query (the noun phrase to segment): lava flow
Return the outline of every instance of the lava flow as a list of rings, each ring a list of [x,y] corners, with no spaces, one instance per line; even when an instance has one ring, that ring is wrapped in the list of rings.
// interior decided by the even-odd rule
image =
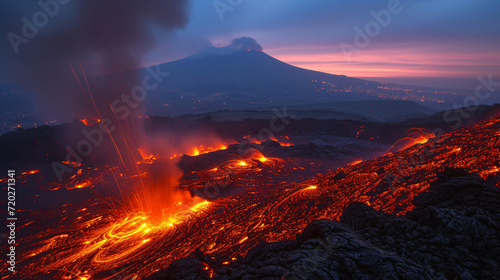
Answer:
[[[84,126],[89,126],[99,123],[101,120],[97,118],[88,118],[84,119],[80,119],[80,121],[84,124],[86,125]]]
[[[386,154],[399,151],[404,150],[408,148],[417,144],[423,144],[427,142],[431,138],[435,137],[434,133],[429,130],[418,128],[412,128],[405,132],[404,137],[399,140],[390,147],[386,153]]]
[[[40,210],[26,210],[22,212],[24,224],[19,230],[24,236],[19,242],[19,267],[24,268],[13,275],[18,279],[110,279],[119,275],[123,279],[141,279],[166,266],[173,261],[187,256],[197,249],[226,260],[225,264],[240,258],[251,248],[263,241],[271,242],[292,239],[309,223],[320,218],[337,220],[343,209],[354,202],[363,202],[379,210],[400,214],[412,209],[411,199],[417,194],[426,190],[437,172],[447,167],[463,168],[483,176],[498,175],[500,152],[500,118],[497,117],[457,131],[428,139],[399,152],[395,152],[374,160],[360,161],[322,176],[315,176],[323,162],[317,160],[290,158],[274,158],[255,152],[246,157],[236,156],[223,163],[186,173],[180,182],[179,191],[184,194],[201,194],[196,196],[186,195],[164,212],[161,219],[154,219],[147,213],[148,205],[143,205],[144,213],[123,211],[109,198],[115,195],[101,191],[102,187],[113,183],[115,177],[124,174],[118,167],[108,167],[98,172],[95,168],[82,167],[76,176],[58,189],[54,188],[55,183],[44,181],[42,172],[26,172],[20,179],[22,184],[35,188],[40,185],[41,194],[32,198],[33,202],[48,201],[50,207]],[[162,160],[146,157],[148,164],[138,164],[139,174],[123,180],[146,183],[153,172],[164,172]],[[160,166],[155,171],[147,166]],[[83,181],[87,187],[77,188]],[[229,153],[229,147],[221,152]],[[62,203],[63,197],[69,201]]]

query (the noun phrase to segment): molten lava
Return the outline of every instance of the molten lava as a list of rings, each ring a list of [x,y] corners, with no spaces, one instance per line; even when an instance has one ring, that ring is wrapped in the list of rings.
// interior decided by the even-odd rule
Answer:
[[[428,129],[416,128],[412,128],[405,132],[405,135],[399,140],[395,143],[387,150],[386,154],[390,153],[395,152],[401,151],[418,144],[423,144],[427,142],[431,138],[435,137],[434,133]]]
[[[218,146],[212,147],[206,147],[202,145],[201,145],[198,147],[191,148],[193,149],[186,154],[192,156],[197,156],[201,154],[204,154],[209,153],[214,151],[223,150],[227,149],[227,146],[223,144],[219,144]]]
[[[110,279],[117,277],[124,279],[144,278],[174,261],[189,255],[196,249],[228,261],[243,255],[262,241],[272,242],[292,239],[311,222],[320,218],[337,219],[345,208],[354,202],[364,202],[379,210],[400,214],[412,209],[411,202],[414,196],[426,190],[435,178],[435,173],[447,167],[463,168],[485,177],[499,174],[498,158],[500,158],[500,118],[494,118],[454,132],[415,142],[421,143],[376,159],[359,162],[333,172],[307,180],[312,177],[299,172],[308,167],[314,175],[322,161],[293,158],[282,159],[267,157],[256,152],[246,157],[237,157],[227,162],[188,174],[167,198],[157,196],[167,195],[157,186],[176,185],[172,178],[179,176],[165,160],[157,159],[151,164],[137,164],[139,176],[120,176],[124,171],[116,166],[97,171],[93,168],[82,168],[82,172],[58,189],[57,183],[42,181],[40,173],[22,176],[22,185],[40,189],[45,197],[34,197],[33,201],[52,198],[50,207],[22,212],[23,225],[19,232],[25,235],[18,241],[19,271],[12,277],[20,279]],[[135,195],[122,203],[133,207],[117,207],[115,203],[110,203],[110,194],[99,194],[100,187],[112,184],[116,178],[121,178],[131,186]],[[68,197],[82,195],[82,199],[55,206],[63,194]],[[208,200],[190,196],[196,190],[202,194],[217,194]],[[90,187],[67,189],[87,181]],[[208,265],[205,270],[212,271]]]
[[[100,122],[102,120],[98,118],[87,118],[85,119],[80,119],[80,121],[84,124],[86,125],[84,126],[91,126],[96,124]]]
[[[224,150],[227,149],[227,145],[223,144],[217,144],[219,145],[209,146],[200,145],[192,148],[184,154],[191,156],[196,156],[216,151]],[[170,156],[170,159],[173,159],[182,156],[182,154],[174,154]]]
[[[270,140],[278,143],[282,146],[287,147],[293,146],[293,144],[289,142],[289,137],[287,136],[285,136],[281,138],[285,138],[286,140],[279,140],[275,137],[272,137],[268,139],[267,140]],[[259,145],[266,141],[266,140],[260,140],[254,137],[252,137],[249,135],[247,136],[245,136],[244,139],[246,139],[247,142],[254,144],[259,144]]]
[[[31,170],[33,171],[29,171],[21,173],[21,175],[30,175],[35,174],[41,172],[38,170]]]

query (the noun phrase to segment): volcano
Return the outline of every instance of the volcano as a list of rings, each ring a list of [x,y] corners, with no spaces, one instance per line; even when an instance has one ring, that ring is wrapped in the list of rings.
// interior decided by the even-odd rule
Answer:
[[[457,4],[449,14],[445,1],[407,1],[412,3],[361,1],[280,1],[191,0],[101,1],[42,0],[38,1],[3,1],[0,29],[6,37],[0,43],[0,169],[0,183],[5,195],[0,198],[4,226],[0,280],[183,280],[396,279],[427,280],[500,279],[500,121],[498,43],[494,39],[497,16],[493,5]]]
[[[473,95],[472,91],[409,86],[371,81],[339,75],[335,75],[296,67],[279,60],[259,50],[244,50],[225,47],[220,48],[210,47],[183,59],[153,66],[124,73],[124,75],[137,75],[137,71],[142,72],[142,76],[150,75],[152,68],[168,76],[148,91],[148,98],[144,101],[146,114],[150,116],[174,116],[225,111],[249,111],[253,119],[255,111],[268,112],[276,107],[285,106],[302,111],[321,112],[310,116],[316,118],[325,118],[322,113],[328,113],[326,118],[395,121],[411,117],[419,117],[451,108],[454,103],[462,104],[466,96]],[[39,115],[33,112],[33,101],[29,93],[19,90],[17,85],[0,85],[7,95],[2,102],[4,112],[0,115],[3,125],[0,129],[0,134],[22,127],[26,128],[43,124],[57,123],[57,120],[36,120]]]
[[[440,89],[409,86],[369,81],[361,79],[348,77],[344,75],[335,75],[296,67],[281,61],[259,50],[241,50],[225,47],[221,48],[211,47],[183,59],[154,66],[170,74],[167,81],[160,84],[151,94],[149,110],[149,115],[174,115],[222,110],[257,109],[270,106],[310,104],[313,99],[315,103],[344,101],[379,100],[402,100],[419,102],[425,104],[447,103],[459,100],[472,92],[462,90]]]

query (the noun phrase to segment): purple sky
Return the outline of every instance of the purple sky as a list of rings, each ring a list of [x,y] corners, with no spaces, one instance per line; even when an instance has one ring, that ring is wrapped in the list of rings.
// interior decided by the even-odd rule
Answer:
[[[188,26],[165,38],[158,30],[159,45],[145,57],[144,64],[152,64],[182,58],[210,45],[225,46],[234,38],[244,36],[252,37],[260,43],[268,54],[293,65],[325,72],[392,82],[400,82],[409,84],[474,89],[477,83],[477,76],[491,74],[500,78],[500,0],[417,0],[385,1],[277,0],[193,0]],[[355,45],[356,27],[363,31],[368,25],[373,32],[369,44]],[[378,24],[379,30],[374,25],[372,11],[386,15],[384,9],[392,15],[390,20],[381,16],[385,26]],[[357,51],[347,57],[340,47],[343,43],[356,47]],[[222,12],[231,3],[237,4]],[[220,7],[218,14],[214,2]]]
[[[166,30],[151,23],[145,25],[153,34],[152,40],[156,41],[144,56],[138,51],[138,58],[144,66],[183,58],[209,46],[226,46],[235,38],[246,36],[254,38],[268,54],[293,65],[325,72],[382,81],[397,82],[416,85],[475,89],[478,75],[493,75],[495,81],[500,79],[500,0],[360,0],[356,1],[326,0],[192,0],[187,10],[187,24],[179,29]],[[29,17],[39,10],[38,1],[18,0],[0,4],[0,28],[3,38],[0,45],[0,58],[11,57],[17,59],[35,53],[43,39],[73,24],[84,0],[74,0],[60,6],[60,11],[50,19],[48,24],[40,30],[40,34],[20,46],[20,54],[13,55],[12,48],[7,37],[8,32],[20,33],[23,15]],[[108,0],[106,6],[117,5],[116,10],[120,11],[121,2]],[[350,46],[347,57],[341,46]],[[7,80],[4,72],[0,76],[2,82]],[[363,36],[371,32],[368,43]],[[374,13],[381,15],[378,24]],[[61,50],[68,46],[62,45],[54,49]],[[130,30],[123,30],[124,38]],[[2,71],[10,71],[11,64]],[[169,11],[163,11],[166,18]],[[85,34],[80,41],[85,42]]]

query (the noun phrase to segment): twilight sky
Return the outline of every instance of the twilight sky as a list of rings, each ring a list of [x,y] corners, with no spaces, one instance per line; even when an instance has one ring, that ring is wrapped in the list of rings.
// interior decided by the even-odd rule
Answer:
[[[154,38],[157,42],[142,59],[142,64],[149,65],[179,59],[212,45],[220,47],[228,45],[232,39],[243,36],[252,37],[263,46],[265,52],[292,65],[325,72],[382,81],[406,83],[404,84],[474,89],[478,83],[477,76],[493,74],[493,80],[500,80],[500,0],[355,0],[192,0],[188,8],[186,24],[168,31],[149,23]],[[19,46],[21,53],[14,55],[6,35],[10,32],[20,33],[23,16],[29,17],[39,10],[38,1],[19,0],[0,4],[0,28],[3,38],[0,45],[0,59],[4,55],[16,58],[36,53],[38,46],[46,35],[72,24],[78,9],[85,0],[57,0],[68,4],[60,5],[60,11],[50,18],[47,26],[40,29],[40,34]],[[383,16],[384,26],[376,23],[372,12],[386,14],[390,3],[394,4],[390,20]],[[366,26],[373,36],[368,41],[360,40],[363,45],[355,45],[356,29],[366,34]],[[346,57],[340,47],[344,45],[358,46],[358,51]],[[118,11],[122,5],[120,1],[104,0],[108,7],[115,6]],[[109,9],[100,14],[113,18]],[[121,30],[121,37],[126,37],[128,30]],[[0,74],[0,81],[6,81],[4,75]],[[65,45],[56,48],[65,49]],[[56,0],[41,0],[47,2]]]
[[[389,0],[378,1],[366,0],[352,1],[322,0],[194,0],[191,7],[190,20],[187,26],[167,39],[158,32],[159,44],[144,60],[147,65],[183,57],[209,45],[225,46],[235,37],[247,36],[255,38],[263,47],[265,52],[292,65],[330,73],[410,84],[474,89],[477,83],[476,76],[491,74],[500,77],[500,0],[399,0],[398,14],[392,14],[391,19],[366,46],[350,56],[351,62],[347,61],[340,47],[343,42],[354,46],[355,26],[363,30],[374,18],[370,11],[379,12],[388,8]],[[222,13],[222,21],[213,4],[218,2],[221,11],[227,3],[240,4]]]

